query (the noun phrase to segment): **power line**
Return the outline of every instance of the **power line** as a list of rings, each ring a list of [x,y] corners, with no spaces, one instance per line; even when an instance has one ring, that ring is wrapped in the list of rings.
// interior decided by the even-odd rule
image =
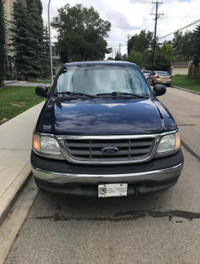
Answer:
[[[178,3],[176,2],[169,4],[168,5],[164,10],[161,10],[164,12],[170,8],[171,10],[172,6],[173,6]]]
[[[181,31],[189,27],[198,23],[200,23],[200,19],[197,20],[179,29],[175,31],[173,31],[173,32],[159,38],[159,40],[167,37],[179,31]]]

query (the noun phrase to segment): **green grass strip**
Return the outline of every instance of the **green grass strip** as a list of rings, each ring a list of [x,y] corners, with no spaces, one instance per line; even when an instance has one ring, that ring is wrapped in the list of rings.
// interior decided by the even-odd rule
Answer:
[[[172,77],[172,85],[185,88],[191,90],[200,92],[200,78],[189,78],[188,76],[184,75],[177,75]]]
[[[35,87],[2,87],[4,88],[0,88],[0,125],[12,118],[22,113],[37,104],[44,100],[43,98],[39,97],[35,94]]]

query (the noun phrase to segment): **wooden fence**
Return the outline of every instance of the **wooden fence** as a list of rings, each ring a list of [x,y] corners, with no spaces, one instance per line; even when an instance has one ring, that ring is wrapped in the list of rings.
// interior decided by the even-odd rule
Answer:
[[[191,64],[189,65],[188,76],[191,77],[200,78],[200,62],[198,66],[199,67],[195,67],[195,65]]]

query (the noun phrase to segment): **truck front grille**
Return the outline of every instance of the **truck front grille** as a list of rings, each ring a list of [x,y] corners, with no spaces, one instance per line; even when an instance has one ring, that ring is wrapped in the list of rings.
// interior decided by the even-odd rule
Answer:
[[[95,138],[87,139],[81,138],[69,139],[65,140],[65,148],[70,159],[77,163],[88,164],[96,163],[95,164],[101,163],[105,164],[114,163],[129,163],[140,162],[148,160],[150,157],[154,148],[155,142],[155,137],[143,137],[141,138],[109,139],[104,138],[100,139],[93,139]]]

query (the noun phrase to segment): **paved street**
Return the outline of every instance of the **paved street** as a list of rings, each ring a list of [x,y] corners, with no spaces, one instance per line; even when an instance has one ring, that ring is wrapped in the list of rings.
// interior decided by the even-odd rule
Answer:
[[[10,252],[5,264],[44,264],[63,264],[123,264],[167,264],[171,263],[186,264],[199,264],[200,252],[200,182],[199,176],[200,166],[200,96],[173,88],[167,88],[167,94],[159,98],[170,111],[179,125],[182,139],[185,162],[184,168],[178,184],[166,191],[137,197],[125,198],[116,198],[103,200],[84,198],[64,198],[45,193],[39,192]]]

